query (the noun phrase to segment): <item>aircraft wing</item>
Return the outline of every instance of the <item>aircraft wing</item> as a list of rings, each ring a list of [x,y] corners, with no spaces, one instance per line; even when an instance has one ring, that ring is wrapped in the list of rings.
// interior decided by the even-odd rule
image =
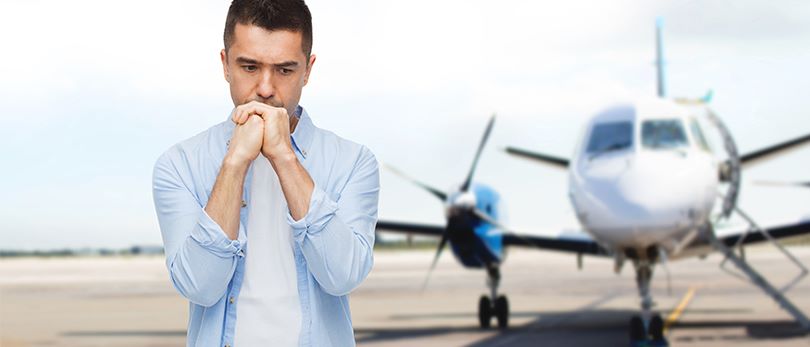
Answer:
[[[575,236],[563,234],[558,236],[544,236],[520,234],[510,232],[503,235],[503,242],[504,246],[513,246],[530,247],[549,250],[592,255],[607,256],[611,253],[588,236],[584,234]]]
[[[747,225],[737,225],[735,226],[716,226],[715,231],[716,237],[729,247],[735,246],[739,242],[744,245],[767,241],[767,237],[760,232],[754,231],[750,231],[746,235]],[[810,234],[810,216],[802,219],[769,223],[759,225],[763,228],[776,240]],[[676,255],[673,255],[671,259],[678,259],[706,255],[715,251],[704,237],[698,237],[682,252]]]
[[[806,135],[799,137],[777,144],[741,155],[740,160],[744,168],[746,168],[773,158],[792,150],[796,149],[803,145],[810,143],[810,134],[806,134]]]
[[[408,233],[441,237],[444,232],[445,228],[444,226],[411,223],[379,220],[376,225],[377,232],[378,231]]]
[[[528,247],[556,251],[593,255],[599,255],[606,256],[610,254],[609,252],[586,234],[562,234],[558,236],[543,236],[520,234],[512,232],[505,232],[503,235],[503,246],[511,246]],[[377,231],[388,232],[408,233],[431,236],[441,237],[445,230],[444,226],[380,220],[376,224]]]
[[[526,159],[529,159],[561,169],[566,169],[570,163],[569,159],[545,154],[514,147],[508,147],[504,150],[509,154]]]
[[[804,218],[797,221],[770,223],[770,225],[762,225],[761,227],[767,231],[773,238],[778,239],[810,234],[810,218]],[[742,243],[746,244],[762,242],[767,240],[765,236],[760,232],[752,231],[747,234],[745,233],[748,228],[744,226],[736,227],[724,227],[716,229],[716,236],[728,246],[732,246],[738,243],[742,238]]]

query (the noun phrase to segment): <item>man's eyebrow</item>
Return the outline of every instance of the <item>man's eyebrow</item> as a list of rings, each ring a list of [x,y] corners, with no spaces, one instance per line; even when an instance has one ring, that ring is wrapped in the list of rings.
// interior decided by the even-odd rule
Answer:
[[[240,64],[244,64],[261,65],[261,64],[259,61],[252,59],[244,57],[237,57],[236,60],[236,62]]]
[[[262,65],[262,63],[257,60],[240,56],[236,58],[236,62],[239,64]],[[270,64],[277,68],[293,68],[298,66],[300,64],[296,61],[285,61],[280,63]]]
[[[284,62],[273,64],[272,65],[277,68],[293,68],[298,66],[300,64],[296,61],[287,61],[285,62]]]

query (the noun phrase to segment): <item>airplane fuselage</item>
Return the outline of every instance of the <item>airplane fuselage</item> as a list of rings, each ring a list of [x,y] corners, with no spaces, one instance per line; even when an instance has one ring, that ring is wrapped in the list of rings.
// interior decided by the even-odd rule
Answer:
[[[584,229],[603,245],[616,250],[644,250],[651,246],[660,247],[671,252],[685,238],[707,222],[717,197],[718,175],[718,161],[708,148],[698,123],[688,110],[670,101],[658,99],[613,107],[598,114],[589,122],[574,159],[569,167],[569,196],[577,217]]]

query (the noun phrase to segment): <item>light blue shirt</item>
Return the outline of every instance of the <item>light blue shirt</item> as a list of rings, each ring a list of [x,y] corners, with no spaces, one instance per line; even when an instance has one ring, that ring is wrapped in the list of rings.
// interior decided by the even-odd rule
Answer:
[[[314,126],[306,111],[299,109],[300,118],[291,138],[296,155],[314,182],[308,214],[297,221],[287,211],[287,219],[293,231],[297,281],[302,317],[299,345],[304,346],[351,346],[355,344],[347,295],[364,280],[372,268],[374,235],[378,207],[379,177],[378,163],[369,149]],[[235,126],[229,119],[172,147],[157,160],[153,175],[153,196],[164,244],[167,265],[172,283],[179,293],[190,301],[187,346],[210,346],[253,347],[249,346],[232,346],[240,287],[244,277],[245,255],[249,248],[246,235],[249,187],[252,170],[248,171],[244,186],[238,239],[230,240],[218,224],[204,212]]]

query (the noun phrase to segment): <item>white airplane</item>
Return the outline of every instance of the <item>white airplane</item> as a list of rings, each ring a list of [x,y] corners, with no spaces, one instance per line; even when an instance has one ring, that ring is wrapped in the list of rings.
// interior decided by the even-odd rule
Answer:
[[[525,246],[576,253],[581,264],[581,255],[606,256],[615,258],[617,273],[627,259],[633,263],[641,301],[641,315],[630,320],[631,345],[667,345],[663,332],[663,319],[653,311],[650,283],[655,265],[668,261],[693,256],[704,256],[713,251],[720,252],[792,315],[803,328],[810,329],[810,320],[784,296],[782,291],[769,283],[734,252],[745,244],[810,233],[810,220],[759,228],[736,204],[741,170],[810,142],[808,135],[744,155],[738,155],[734,141],[727,129],[707,105],[711,94],[701,100],[666,99],[665,95],[660,20],[657,27],[658,77],[658,98],[617,104],[597,113],[587,124],[582,138],[571,160],[507,146],[507,153],[567,170],[569,179],[569,199],[585,234],[575,237],[564,234],[557,237],[545,237],[515,233],[498,222],[497,195],[491,188],[471,183],[474,164],[465,182],[455,191],[444,193],[418,181],[411,180],[444,201],[448,218],[446,227],[387,221],[378,221],[378,230],[442,236],[433,266],[445,244],[449,241],[458,260],[466,267],[487,269],[490,294],[479,300],[479,319],[482,327],[488,327],[493,313],[498,319],[499,326],[506,327],[508,323],[508,305],[505,296],[496,296],[504,246]],[[722,158],[710,150],[699,121],[702,116],[716,126],[723,139],[727,158]],[[749,221],[750,226],[715,233],[717,223],[735,213]],[[807,269],[779,245],[774,243],[783,251],[807,274]],[[475,159],[475,163],[492,126],[491,120]]]

